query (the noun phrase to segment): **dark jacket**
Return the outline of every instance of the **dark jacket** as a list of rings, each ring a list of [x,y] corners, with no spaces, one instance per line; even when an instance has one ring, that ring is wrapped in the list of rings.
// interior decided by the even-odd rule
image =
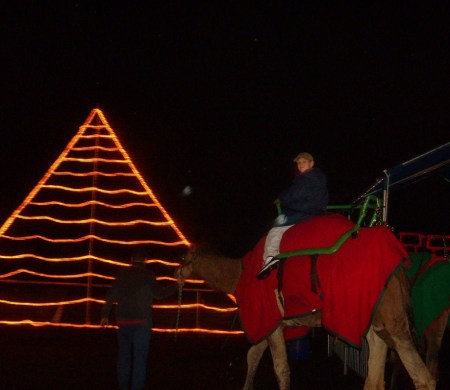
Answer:
[[[325,214],[328,201],[328,197],[327,182],[325,174],[318,168],[313,168],[297,176],[290,187],[280,193],[278,197],[282,206],[282,211],[286,218],[285,222],[277,226],[285,226],[295,224],[316,215]]]
[[[147,320],[152,322],[152,305],[153,299],[161,299],[171,295],[179,288],[177,283],[170,284],[166,287],[161,287],[157,281],[153,272],[145,268],[145,263],[135,263],[131,266],[119,271],[113,284],[106,296],[106,302],[102,308],[101,315],[102,318],[108,317],[110,313],[113,303],[117,303],[116,314],[116,319],[119,324],[121,322]]]

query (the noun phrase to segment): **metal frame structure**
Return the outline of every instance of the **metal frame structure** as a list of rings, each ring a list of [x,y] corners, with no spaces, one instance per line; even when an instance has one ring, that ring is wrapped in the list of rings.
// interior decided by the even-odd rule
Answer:
[[[355,200],[353,204],[357,204],[366,198],[372,196],[382,196],[382,222],[388,223],[389,197],[390,191],[397,189],[424,179],[432,175],[442,175],[445,181],[450,181],[450,142],[449,142],[413,158],[390,169],[385,169],[382,176],[367,190]],[[343,362],[344,365],[343,372],[345,376],[348,372],[349,367],[364,379],[367,375],[368,347],[367,342],[363,339],[363,344],[360,350],[345,343],[333,336],[328,335],[328,355],[330,356],[333,352],[337,354]],[[430,240],[436,239],[436,236],[425,236],[418,234],[421,238],[419,245],[423,245],[422,237],[430,237]],[[433,250],[440,251],[446,250],[446,247],[437,247],[434,243]],[[449,235],[439,236],[439,239],[446,239]]]

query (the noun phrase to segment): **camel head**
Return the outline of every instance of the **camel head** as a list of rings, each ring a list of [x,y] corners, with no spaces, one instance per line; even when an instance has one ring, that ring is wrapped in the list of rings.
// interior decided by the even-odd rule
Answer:
[[[194,263],[200,252],[200,248],[199,245],[192,244],[189,248],[187,252],[183,255],[179,267],[175,271],[174,276],[178,278],[185,279],[192,277],[194,270]]]
[[[207,244],[202,243],[192,245],[185,254],[182,259],[180,265],[175,272],[175,277],[183,279],[197,279],[204,280],[211,288],[230,293],[234,293],[237,284],[242,270],[240,259],[229,258],[221,254],[214,248]]]

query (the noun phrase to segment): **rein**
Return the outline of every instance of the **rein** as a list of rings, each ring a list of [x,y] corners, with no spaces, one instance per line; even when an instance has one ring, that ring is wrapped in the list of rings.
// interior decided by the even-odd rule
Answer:
[[[176,319],[175,330],[175,334],[174,338],[176,342],[177,340],[178,332],[181,314],[182,295],[183,293],[183,286],[184,285],[180,284],[178,290],[178,306]],[[180,275],[181,277],[181,273],[180,271]]]
[[[181,314],[182,297],[183,293],[183,286],[185,278],[183,274],[183,269],[193,263],[197,256],[193,256],[195,257],[191,260],[185,263],[178,268],[178,273],[179,279],[180,277],[183,282],[183,284],[179,284],[178,293],[178,306],[176,319],[175,330],[175,334],[174,338],[176,342],[177,341],[178,331],[180,322]],[[181,259],[184,260],[184,258]]]
[[[179,267],[179,273],[180,277],[184,279],[183,273],[183,269],[187,266],[193,263],[193,261],[191,260]]]

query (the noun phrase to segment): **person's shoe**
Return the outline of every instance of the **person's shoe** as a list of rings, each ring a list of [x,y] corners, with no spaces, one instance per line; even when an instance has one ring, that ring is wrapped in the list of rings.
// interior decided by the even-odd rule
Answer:
[[[278,267],[280,260],[280,259],[274,256],[266,263],[260,271],[257,276],[258,279],[264,279],[268,277],[270,275],[271,271]]]

